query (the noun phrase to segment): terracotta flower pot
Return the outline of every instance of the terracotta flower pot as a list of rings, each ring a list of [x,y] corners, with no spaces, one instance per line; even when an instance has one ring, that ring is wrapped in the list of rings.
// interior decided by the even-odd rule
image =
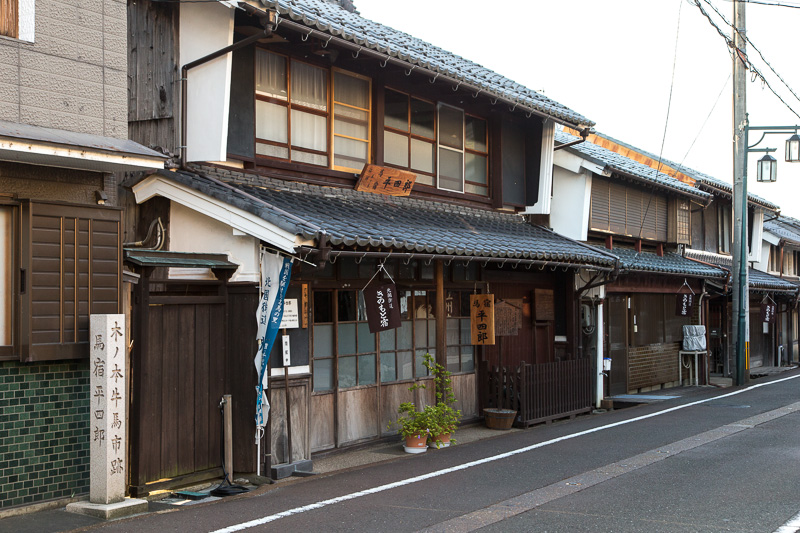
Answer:
[[[443,434],[435,436],[436,437],[431,437],[432,445],[438,448],[449,447],[451,442],[451,433],[446,433],[448,434]]]
[[[428,436],[425,434],[421,434],[417,435],[413,435],[405,437],[405,444],[404,448],[405,452],[410,453],[422,453],[426,451],[428,447],[427,444],[427,440]]]

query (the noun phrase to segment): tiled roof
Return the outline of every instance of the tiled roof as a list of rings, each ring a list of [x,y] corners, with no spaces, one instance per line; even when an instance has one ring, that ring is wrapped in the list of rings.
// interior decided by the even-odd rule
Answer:
[[[711,195],[694,187],[650,167],[607,149],[587,141],[565,148],[604,166],[608,170],[626,175],[651,184],[705,200],[710,199]],[[555,138],[557,144],[564,144],[580,139],[563,131],[556,131]]]
[[[156,174],[183,184],[225,203],[241,208],[305,239],[317,239],[325,233],[332,245],[382,248],[403,252],[494,258],[525,259],[540,262],[567,263],[612,268],[617,264],[614,257],[593,247],[574,241],[542,227],[529,224],[519,215],[402,197],[393,197],[341,188],[323,187],[296,182],[288,182],[219,169],[217,177],[227,181],[235,174],[238,182],[223,182],[211,176],[180,171],[163,171]],[[212,166],[202,170],[214,171]]]
[[[593,132],[597,135],[608,140],[646,156],[656,161],[660,159],[663,163],[696,180],[700,183],[703,190],[710,190],[714,192],[724,191],[728,197],[732,195],[733,189],[731,184],[683,165],[658,156],[614,138],[598,132]],[[779,206],[769,201],[751,193],[748,193],[748,201],[762,206],[774,211],[780,210]]]
[[[261,0],[262,4],[277,11],[281,17],[351,42],[357,45],[392,57],[414,66],[426,69],[470,85],[491,96],[507,99],[529,109],[571,124],[587,127],[595,124],[584,116],[549,98],[486,68],[405,33],[367,19],[336,4],[320,0]],[[512,49],[505,52],[513,55]]]
[[[609,252],[619,257],[622,272],[628,271],[635,272],[648,272],[677,275],[690,277],[713,278],[724,278],[728,275],[726,270],[693,261],[673,252],[665,252],[663,256],[648,252],[637,252],[631,249],[615,248]]]
[[[779,237],[793,244],[800,245],[800,221],[789,217],[781,216],[776,219],[764,221],[764,230],[774,234]]]
[[[748,269],[748,284],[751,291],[758,290],[782,292],[793,292],[797,290],[797,286],[793,283],[750,267]],[[732,260],[731,256],[696,250],[686,250],[686,256],[732,269]]]

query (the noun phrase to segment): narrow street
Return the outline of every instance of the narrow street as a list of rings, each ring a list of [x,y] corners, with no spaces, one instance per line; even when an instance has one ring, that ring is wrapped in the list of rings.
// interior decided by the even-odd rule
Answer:
[[[155,532],[182,531],[232,532],[237,531],[465,531],[590,531],[641,532],[705,531],[774,532],[799,513],[800,472],[796,467],[800,454],[800,370],[758,380],[745,389],[675,389],[680,398],[562,422],[370,466],[270,486],[249,495],[92,526],[84,530]]]

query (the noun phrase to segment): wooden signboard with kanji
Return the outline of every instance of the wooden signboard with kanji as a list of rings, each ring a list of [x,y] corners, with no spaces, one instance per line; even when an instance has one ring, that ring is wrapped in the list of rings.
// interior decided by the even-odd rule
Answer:
[[[522,325],[522,311],[523,303],[522,299],[510,299],[508,300],[499,300],[495,306],[495,335],[500,337],[505,336],[517,336]]]
[[[534,291],[535,321],[553,321],[555,318],[554,303],[554,294],[552,290],[548,289],[535,289]]]
[[[494,294],[472,294],[470,296],[471,342],[474,345],[494,345],[495,341],[494,320],[495,320],[494,305]]]
[[[416,179],[416,174],[411,172],[385,167],[374,165],[366,165],[363,170],[356,185],[356,190],[361,191],[394,196],[408,196],[412,189]]]

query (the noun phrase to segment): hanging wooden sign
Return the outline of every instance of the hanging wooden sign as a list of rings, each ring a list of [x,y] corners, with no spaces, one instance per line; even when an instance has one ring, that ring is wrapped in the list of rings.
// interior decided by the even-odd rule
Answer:
[[[368,286],[362,291],[364,298],[369,329],[371,333],[377,333],[381,331],[398,328],[401,324],[399,304],[396,287],[393,283],[385,283],[380,285]]]
[[[472,294],[470,298],[471,338],[472,345],[495,345],[495,332],[494,323],[495,319],[494,304],[494,294]]]
[[[416,179],[416,174],[406,171],[374,165],[366,165],[363,170],[356,185],[355,190],[393,196],[408,196],[412,189]]]
[[[688,293],[678,293],[676,296],[676,307],[675,314],[678,316],[691,316],[693,303],[694,294]]]
[[[761,303],[761,321],[764,323],[773,323],[775,320],[776,308],[776,304],[769,302],[771,303]]]

